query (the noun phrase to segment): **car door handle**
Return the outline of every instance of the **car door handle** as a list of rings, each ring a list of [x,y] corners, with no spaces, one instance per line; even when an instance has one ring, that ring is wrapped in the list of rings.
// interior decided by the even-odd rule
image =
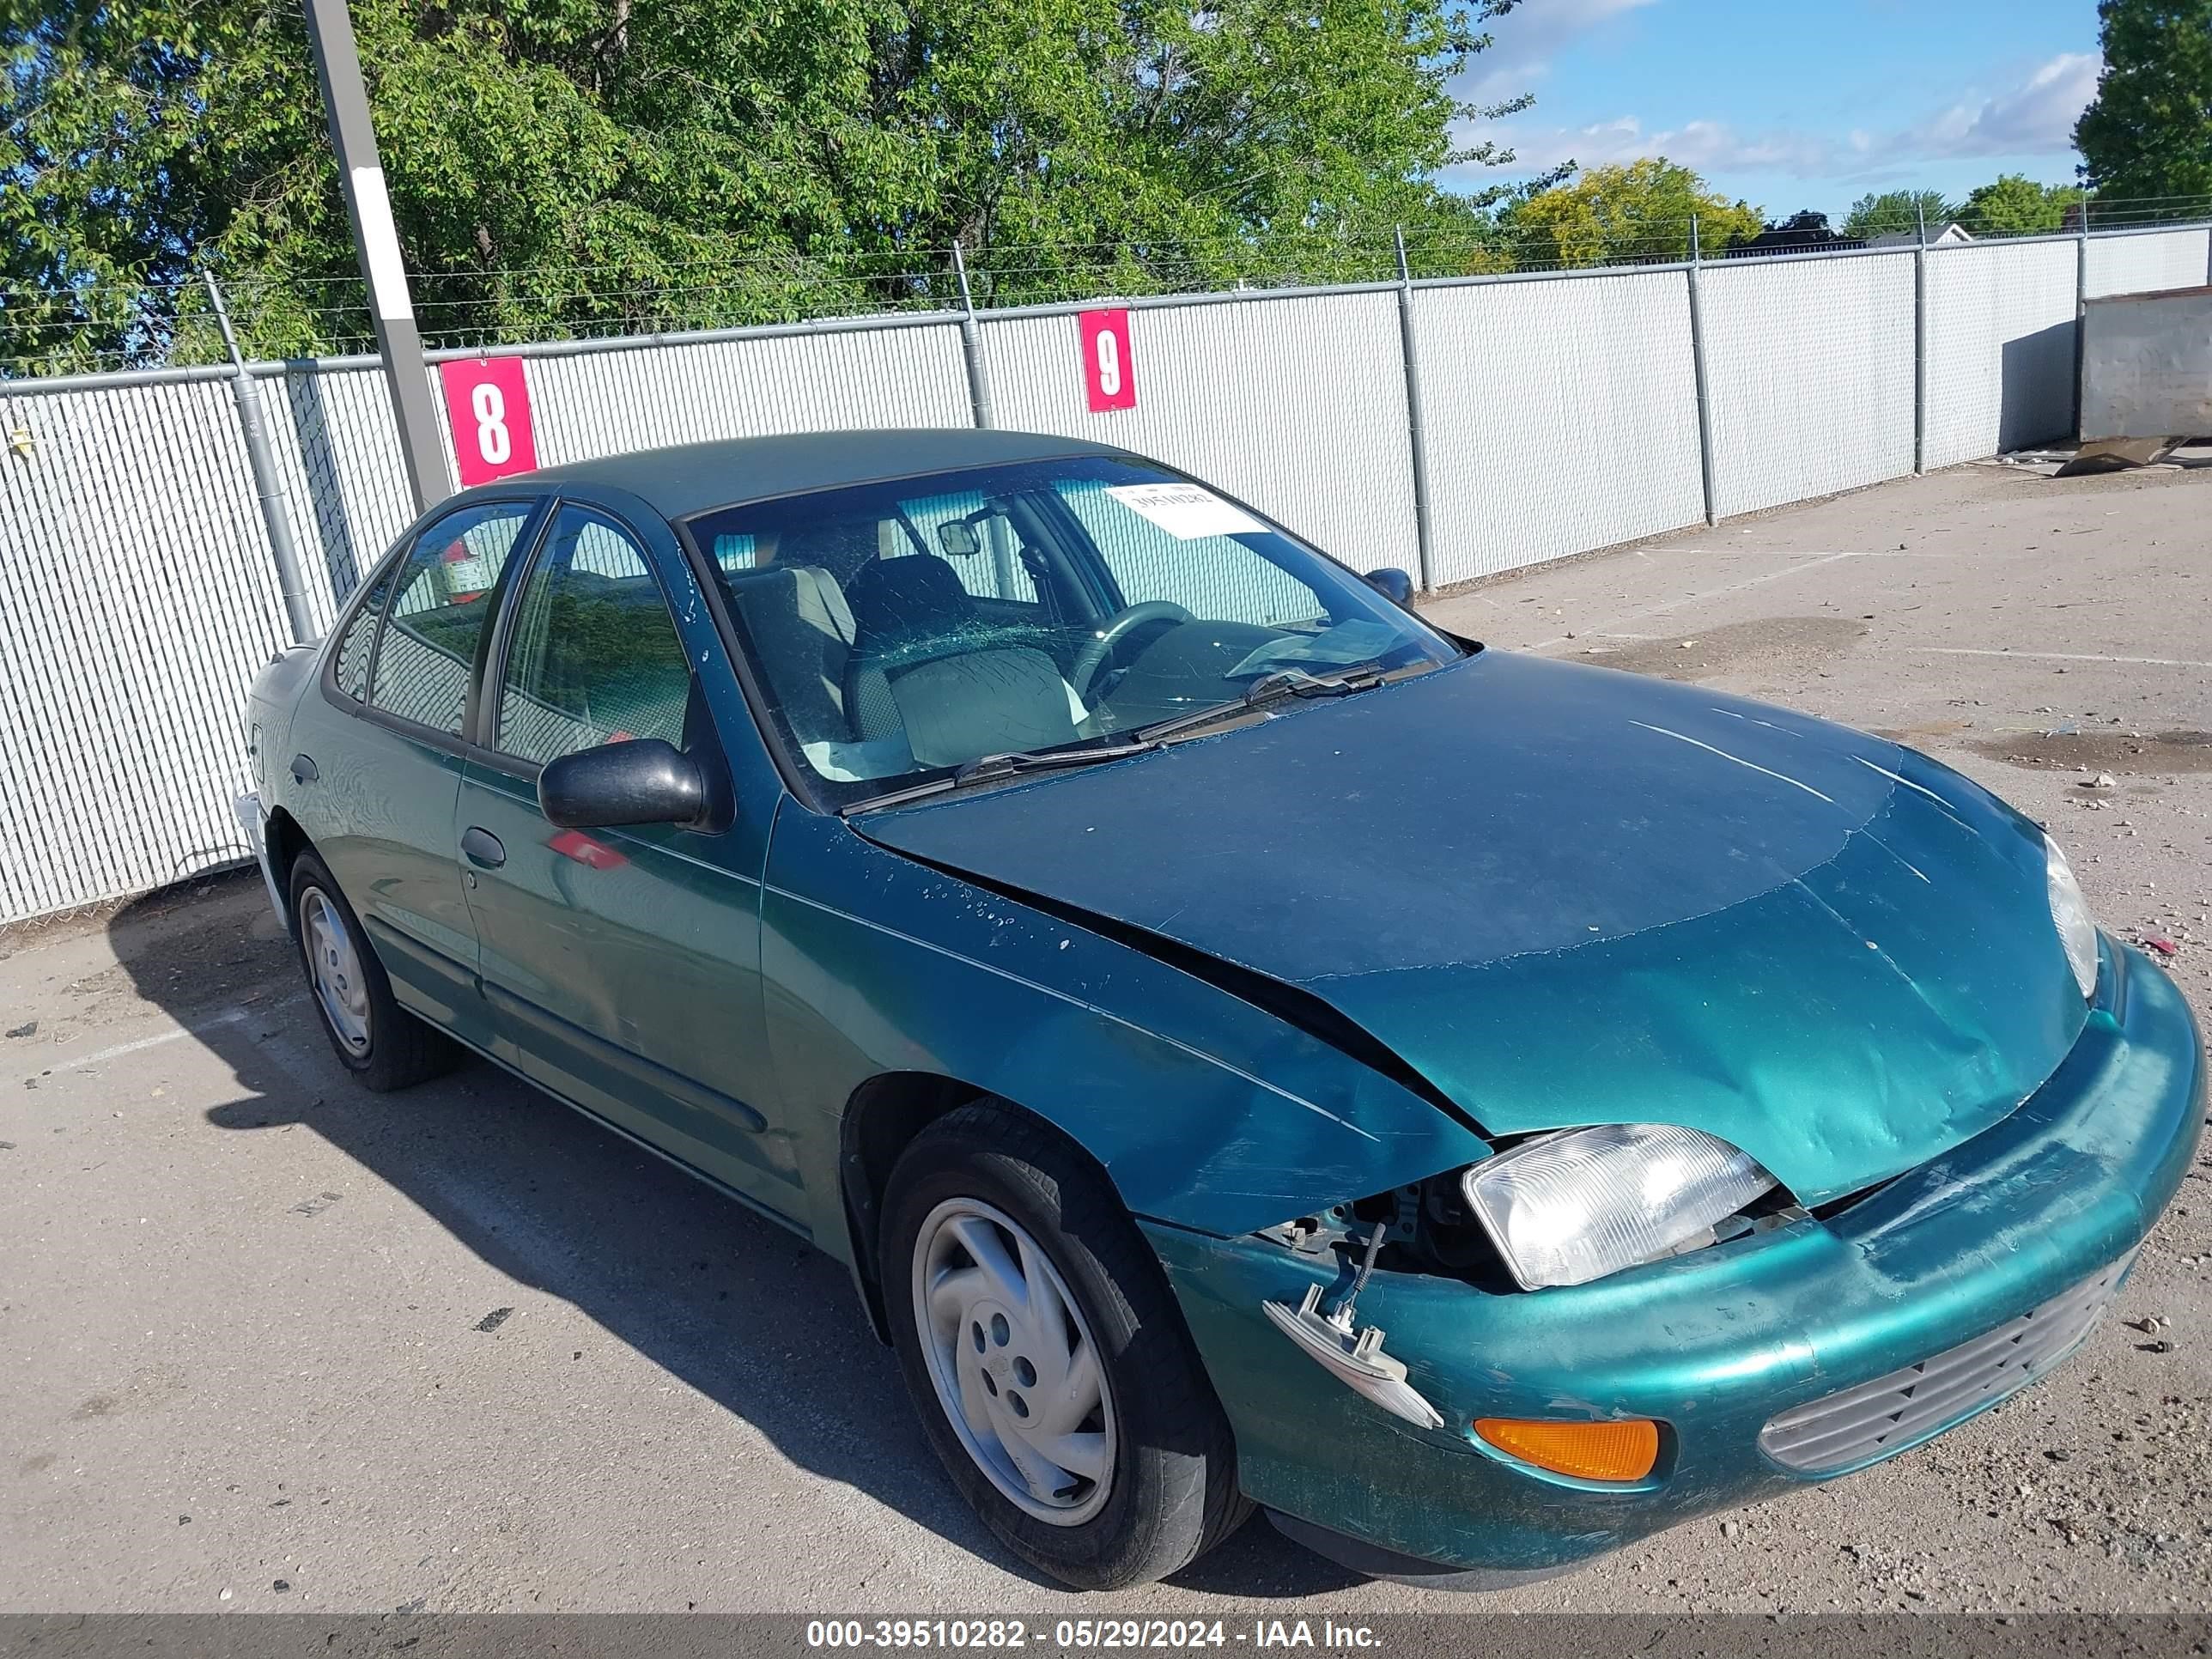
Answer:
[[[480,827],[470,826],[460,837],[460,849],[471,862],[486,868],[497,868],[505,863],[506,854],[503,844],[495,836]]]

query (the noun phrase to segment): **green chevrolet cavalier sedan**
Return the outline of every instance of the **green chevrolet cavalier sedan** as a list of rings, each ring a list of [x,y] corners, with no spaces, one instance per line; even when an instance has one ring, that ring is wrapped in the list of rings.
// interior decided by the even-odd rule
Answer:
[[[2205,1110],[2202,1045],[2168,979],[2095,929],[2061,852],[2037,826],[1956,773],[1893,743],[1697,688],[1485,649],[1423,623],[1398,572],[1357,575],[1230,496],[1122,450],[1014,433],[913,430],[738,441],[553,468],[452,497],[412,528],[347,602],[325,641],[285,653],[258,677],[245,717],[257,790],[239,803],[337,1058],[371,1090],[405,1087],[473,1049],[847,1261],[951,1477],[1012,1550],[1074,1586],[1110,1588],[1176,1571],[1261,1507],[1291,1536],[1364,1571],[1455,1585],[1541,1576],[1715,1507],[1844,1474],[1908,1449],[2030,1383],[2081,1343],[2191,1163]]]

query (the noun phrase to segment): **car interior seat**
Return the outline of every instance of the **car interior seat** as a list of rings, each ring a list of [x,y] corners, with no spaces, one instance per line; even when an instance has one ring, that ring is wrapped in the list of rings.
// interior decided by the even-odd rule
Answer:
[[[732,571],[726,577],[728,590],[793,730],[801,743],[848,742],[855,735],[847,704],[848,668],[856,639],[854,618],[837,581],[825,568],[782,562],[754,571]]]
[[[862,740],[886,735],[899,726],[898,708],[890,695],[890,679],[930,660],[971,649],[982,642],[970,626],[978,617],[975,604],[949,562],[935,555],[921,554],[878,560],[866,567],[854,581],[849,594],[856,623],[857,643],[847,666],[845,705]]]
[[[926,767],[953,766],[988,755],[1049,748],[1074,742],[1080,737],[1066,689],[1054,662],[1043,651],[1026,647],[998,647],[935,658],[908,668],[885,682],[885,693],[914,759]]]

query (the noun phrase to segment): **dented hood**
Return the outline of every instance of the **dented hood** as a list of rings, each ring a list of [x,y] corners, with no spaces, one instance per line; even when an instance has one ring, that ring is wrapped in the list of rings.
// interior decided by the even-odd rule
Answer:
[[[2054,1071],[2087,1018],[2049,915],[2040,831],[1984,790],[1914,751],[1820,720],[1686,686],[1571,664],[1487,651],[1447,669],[1133,759],[854,820],[883,845],[1188,947],[1308,991],[1387,1046],[1492,1134],[1630,1120],[1693,1126],[1751,1152],[1808,1204],[1844,1194],[1926,1161],[2005,1115]]]

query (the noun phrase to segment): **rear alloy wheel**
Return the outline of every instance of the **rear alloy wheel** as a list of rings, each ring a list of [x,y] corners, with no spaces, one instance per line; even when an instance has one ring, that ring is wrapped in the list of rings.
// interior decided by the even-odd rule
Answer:
[[[452,1067],[459,1052],[450,1040],[396,1004],[388,979],[352,910],[319,858],[304,851],[295,862],[289,884],[295,934],[311,995],[326,1035],[340,1062],[374,1092],[392,1091],[427,1079]]]
[[[927,1433],[950,1475],[997,1536],[1024,1559],[1078,1589],[1112,1589],[1172,1574],[1234,1530],[1249,1511],[1237,1489],[1233,1438],[1157,1260],[1103,1176],[1081,1152],[1035,1118],[999,1102],[958,1108],[917,1136],[894,1168],[885,1195],[880,1254],[893,1340]]]
[[[301,908],[301,949],[313,990],[334,1042],[348,1057],[366,1057],[370,1050],[370,1012],[363,969],[349,932],[334,902],[321,888],[310,885],[304,890]]]

